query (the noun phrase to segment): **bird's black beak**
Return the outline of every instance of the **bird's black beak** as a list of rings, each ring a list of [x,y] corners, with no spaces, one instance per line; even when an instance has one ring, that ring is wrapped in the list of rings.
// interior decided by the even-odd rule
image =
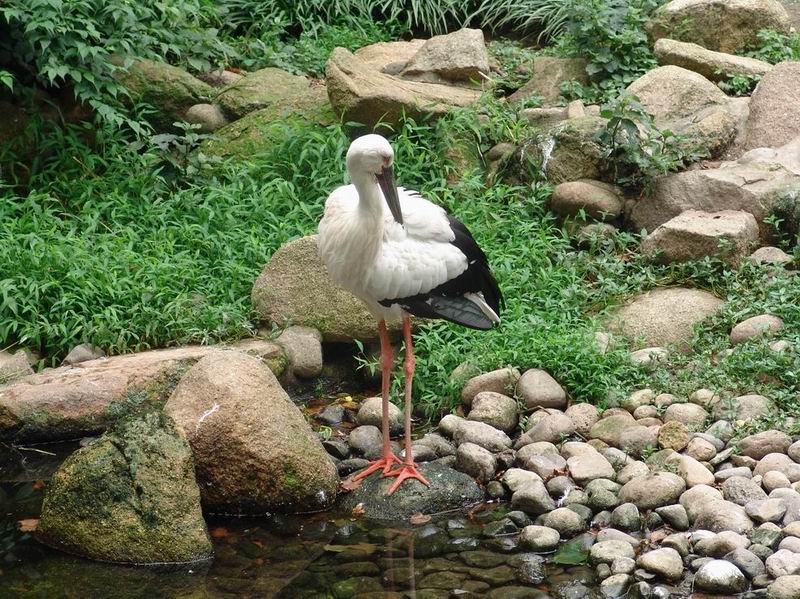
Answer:
[[[387,166],[383,168],[382,172],[376,175],[377,180],[389,208],[394,218],[399,224],[403,225],[403,218],[396,187],[393,170],[393,166]]]

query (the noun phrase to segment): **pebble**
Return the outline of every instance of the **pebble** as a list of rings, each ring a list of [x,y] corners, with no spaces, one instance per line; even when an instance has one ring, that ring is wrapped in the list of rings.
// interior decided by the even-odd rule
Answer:
[[[550,527],[531,525],[522,529],[520,536],[520,546],[533,551],[546,552],[553,550],[558,546],[561,537],[558,531]]]
[[[654,574],[668,580],[675,581],[680,579],[683,573],[683,564],[681,556],[676,550],[669,548],[660,548],[641,555],[637,561],[637,565]]]
[[[800,554],[795,553],[786,549],[782,549],[777,551],[767,558],[765,563],[767,571],[773,578],[777,578],[783,576],[800,574]]]
[[[688,529],[690,525],[689,518],[686,510],[681,504],[675,504],[657,508],[656,513],[669,525],[676,530],[683,531]]]
[[[587,527],[586,522],[578,513],[569,507],[558,508],[545,515],[543,523],[547,527],[554,529],[564,538],[570,538],[585,531]]]
[[[727,561],[721,560],[713,560],[706,563],[700,567],[695,576],[694,585],[696,589],[713,593],[739,593],[744,591],[747,586],[747,581],[743,573],[733,564]]]
[[[763,314],[748,319],[734,326],[730,334],[730,341],[732,345],[736,345],[757,337],[766,336],[770,336],[783,329],[784,324],[781,319],[773,315]]]
[[[596,565],[601,563],[610,564],[616,559],[621,558],[626,558],[633,559],[635,556],[634,550],[629,542],[617,540],[608,540],[606,541],[600,541],[596,543],[591,547],[589,556],[590,562]]]
[[[779,576],[770,586],[767,593],[767,599],[797,599],[800,595],[800,575]]]
[[[724,556],[725,560],[729,561],[735,565],[751,580],[766,573],[766,569],[764,564],[761,559],[746,548],[737,548]]]
[[[704,424],[709,415],[707,411],[701,406],[691,403],[677,403],[669,406],[665,412],[663,419],[665,423],[676,421],[680,422],[688,426],[698,427]]]

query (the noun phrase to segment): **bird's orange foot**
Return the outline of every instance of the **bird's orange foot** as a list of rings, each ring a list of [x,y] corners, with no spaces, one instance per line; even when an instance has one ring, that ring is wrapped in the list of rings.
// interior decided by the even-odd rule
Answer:
[[[419,481],[424,485],[429,486],[429,482],[418,472],[416,463],[408,463],[404,462],[400,469],[392,471],[387,474],[385,472],[384,476],[395,476],[398,478],[387,491],[387,496],[393,494],[406,479],[414,479]]]
[[[357,481],[362,479],[379,470],[382,470],[382,476],[389,476],[391,469],[395,464],[403,463],[394,454],[390,453],[381,458],[370,463],[370,465],[364,470],[352,477],[352,481]]]

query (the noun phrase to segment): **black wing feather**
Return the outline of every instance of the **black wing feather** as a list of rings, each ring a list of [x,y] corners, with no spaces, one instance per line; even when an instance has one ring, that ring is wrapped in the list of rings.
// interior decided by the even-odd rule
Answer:
[[[493,323],[480,309],[477,305],[462,296],[469,293],[482,293],[485,300],[495,313],[499,314],[504,302],[500,289],[490,269],[487,257],[465,225],[448,214],[449,225],[454,234],[454,239],[450,243],[459,249],[466,257],[469,266],[464,272],[425,293],[401,298],[388,298],[380,300],[380,304],[388,307],[396,303],[411,314],[425,318],[442,318],[472,328],[484,330],[492,328]]]

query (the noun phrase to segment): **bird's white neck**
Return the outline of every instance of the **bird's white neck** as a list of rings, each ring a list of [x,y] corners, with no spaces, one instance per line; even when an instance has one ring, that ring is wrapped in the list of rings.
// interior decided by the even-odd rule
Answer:
[[[365,172],[351,173],[351,179],[359,197],[359,215],[363,226],[377,238],[380,239],[383,231],[383,199],[382,194],[374,176]]]

